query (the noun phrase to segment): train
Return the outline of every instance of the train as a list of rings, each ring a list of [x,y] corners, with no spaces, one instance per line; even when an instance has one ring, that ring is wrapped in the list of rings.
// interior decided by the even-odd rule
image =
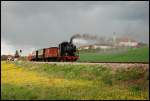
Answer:
[[[70,42],[68,42],[66,41],[59,44],[58,47],[54,47],[44,48],[37,50],[33,51],[30,55],[29,53],[28,60],[31,61],[43,61],[47,62],[52,61],[75,61],[79,59],[79,52],[76,47],[72,42],[72,39],[74,38],[71,38]]]

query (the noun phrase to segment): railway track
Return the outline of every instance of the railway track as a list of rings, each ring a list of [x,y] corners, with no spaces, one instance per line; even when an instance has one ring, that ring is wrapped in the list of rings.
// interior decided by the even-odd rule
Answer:
[[[116,63],[127,64],[131,64],[129,63],[135,64],[133,63],[140,64],[149,64],[149,62],[78,62],[81,63]]]
[[[55,63],[60,64],[100,64],[105,63],[118,64],[149,64],[149,62],[42,62],[38,61],[40,62],[32,62],[35,63],[46,63],[51,64]]]
[[[63,65],[69,64],[74,65],[101,65],[106,67],[119,68],[124,68],[133,67],[142,68],[140,67],[144,68],[142,67],[147,68],[149,68],[149,62],[33,62],[31,63],[42,64],[48,64]]]

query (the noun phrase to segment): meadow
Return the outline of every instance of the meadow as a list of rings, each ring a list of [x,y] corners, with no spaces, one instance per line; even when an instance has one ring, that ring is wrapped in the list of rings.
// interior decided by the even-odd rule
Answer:
[[[90,62],[88,61],[93,62],[149,62],[149,47],[143,47],[139,48],[134,48],[122,49],[118,49],[105,51],[93,50],[81,51],[79,55],[80,59],[77,61],[82,62]]]
[[[149,100],[149,68],[144,69],[139,67],[139,68],[135,67],[126,69],[120,68],[115,71],[111,68],[104,67],[100,65],[78,65],[66,64],[62,65],[54,64],[36,64],[29,62],[17,61],[19,62],[10,62],[2,61],[1,64],[1,99],[4,100],[42,100],[40,99],[49,100],[90,100],[128,100],[126,99],[135,100]]]

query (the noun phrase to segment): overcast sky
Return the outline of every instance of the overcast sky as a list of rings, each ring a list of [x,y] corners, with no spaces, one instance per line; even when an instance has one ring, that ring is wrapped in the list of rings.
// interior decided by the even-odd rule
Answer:
[[[116,32],[116,36],[129,36],[139,41],[149,43],[149,1],[105,1],[107,2],[101,1],[43,1],[2,1],[1,4],[1,54],[14,54],[16,49],[23,49],[23,55],[29,54],[32,50],[47,47],[53,46],[57,46],[60,42],[65,41],[69,41],[71,36],[77,33],[83,34],[86,33],[93,35],[112,37],[114,31]]]

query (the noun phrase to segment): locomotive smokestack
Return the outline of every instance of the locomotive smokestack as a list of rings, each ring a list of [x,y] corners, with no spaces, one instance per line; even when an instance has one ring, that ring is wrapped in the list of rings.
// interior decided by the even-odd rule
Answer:
[[[73,35],[70,39],[70,43],[72,43],[72,42],[74,38],[74,37]]]

